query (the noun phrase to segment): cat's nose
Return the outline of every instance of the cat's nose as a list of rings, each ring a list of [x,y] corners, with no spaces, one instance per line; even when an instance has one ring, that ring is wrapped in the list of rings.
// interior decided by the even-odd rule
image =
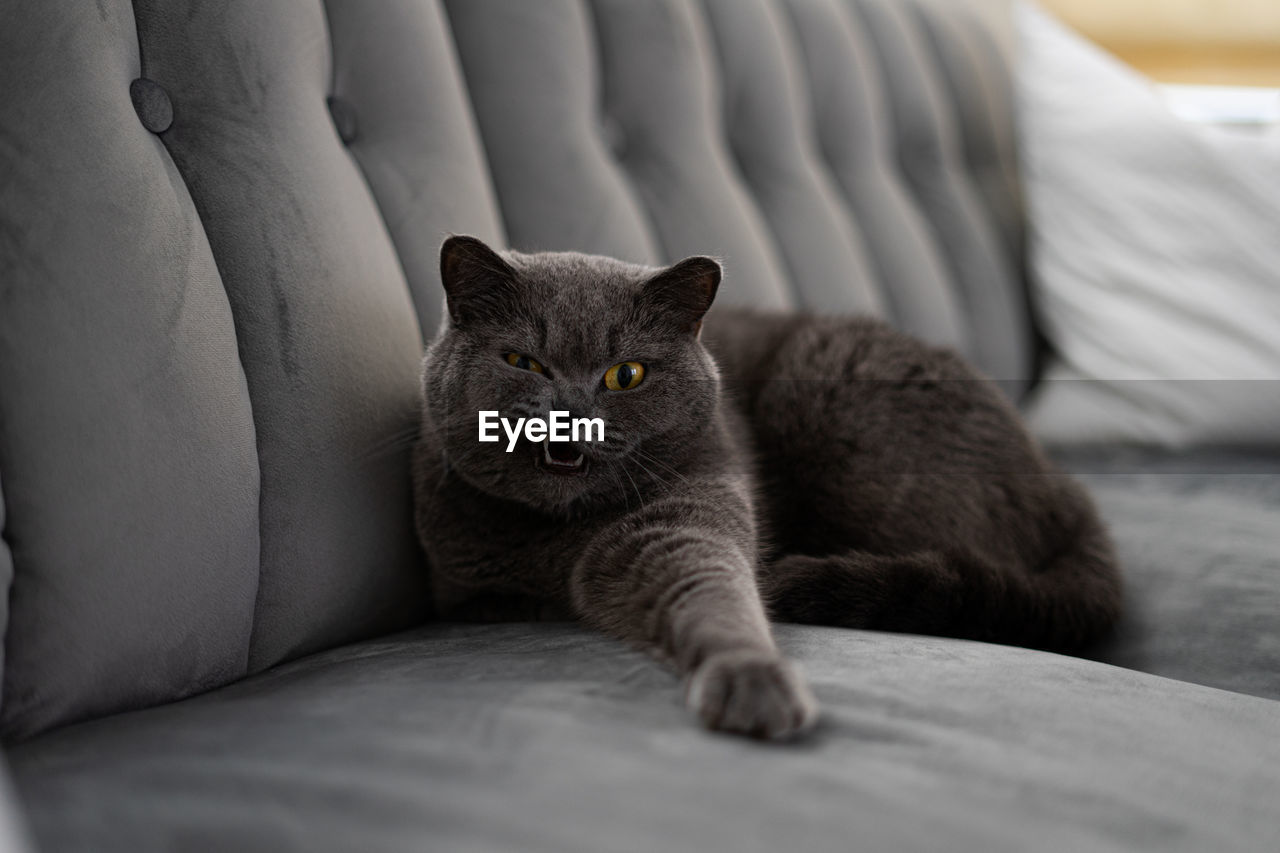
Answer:
[[[565,425],[565,430],[560,439],[552,443],[562,443],[568,448],[590,455],[590,444],[595,441],[602,441],[604,436],[604,421],[594,409],[591,403],[571,395],[557,394],[552,400],[548,414],[549,423],[551,418],[550,412],[564,412],[568,415],[557,415],[558,422]],[[566,434],[570,441],[562,441]]]
[[[557,394],[550,404],[550,411],[567,411],[570,418],[577,418],[590,417],[589,404],[573,395],[563,394]]]

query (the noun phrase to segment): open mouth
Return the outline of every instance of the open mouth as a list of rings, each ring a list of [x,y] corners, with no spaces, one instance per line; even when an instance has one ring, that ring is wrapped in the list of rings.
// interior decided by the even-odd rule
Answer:
[[[540,466],[548,472],[563,475],[584,474],[588,466],[588,460],[574,445],[560,442],[552,443],[548,438],[542,442],[542,453],[540,459]]]

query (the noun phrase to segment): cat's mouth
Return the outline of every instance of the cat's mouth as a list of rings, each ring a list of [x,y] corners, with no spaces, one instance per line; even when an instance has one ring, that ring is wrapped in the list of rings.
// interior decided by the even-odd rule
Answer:
[[[561,475],[568,475],[585,474],[589,465],[589,460],[572,444],[560,442],[553,443],[548,439],[544,439],[539,464],[542,469],[551,473]]]

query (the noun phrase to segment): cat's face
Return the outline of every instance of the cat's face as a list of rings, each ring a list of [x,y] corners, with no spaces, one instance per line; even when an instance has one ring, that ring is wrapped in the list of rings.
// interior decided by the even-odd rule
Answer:
[[[474,238],[452,237],[441,248],[441,270],[449,307],[440,333],[428,349],[424,364],[424,426],[441,438],[451,469],[486,493],[557,515],[604,503],[638,502],[644,490],[678,476],[672,468],[691,439],[710,427],[719,394],[715,365],[697,337],[703,315],[709,307],[721,277],[717,262],[694,257],[660,270],[577,253],[496,253]],[[496,411],[514,427],[518,418],[548,418],[552,410],[569,412],[569,417],[603,420],[604,441],[534,442],[522,435],[510,453],[508,434],[499,425],[496,443],[479,442],[479,411]]]

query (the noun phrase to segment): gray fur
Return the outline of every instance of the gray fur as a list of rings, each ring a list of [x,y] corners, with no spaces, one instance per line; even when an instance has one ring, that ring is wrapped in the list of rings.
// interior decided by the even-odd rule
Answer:
[[[802,679],[773,643],[760,586],[780,617],[997,636],[985,627],[970,631],[964,618],[987,619],[998,628],[1022,621],[987,614],[1042,606],[1051,622],[1059,610],[1086,612],[1054,586],[1024,581],[1053,559],[1067,567],[1047,573],[1068,591],[1077,561],[1067,539],[1080,533],[1102,564],[1102,584],[1115,600],[1109,546],[1084,495],[1057,475],[1019,500],[1023,475],[1050,471],[1006,404],[953,355],[928,349],[877,323],[727,314],[708,318],[708,336],[733,379],[729,395],[699,332],[721,277],[718,263],[698,257],[661,270],[572,253],[496,253],[473,238],[454,237],[441,250],[449,314],[424,359],[422,426],[413,462],[419,536],[430,560],[434,603],[441,617],[456,619],[577,618],[666,659],[685,677],[687,702],[709,727],[774,739],[800,734],[815,722],[818,708]],[[606,420],[605,442],[578,445],[589,468],[570,477],[542,469],[542,448],[522,439],[515,451],[477,441],[477,413],[484,408],[510,416],[545,416],[553,409]],[[938,462],[972,462],[963,449],[994,442],[1017,472],[990,485],[988,466],[956,472],[944,489],[917,480]],[[601,380],[606,368],[626,360],[646,365],[644,382],[630,391],[608,391]],[[917,377],[960,378],[938,402]],[[532,356],[546,368],[540,375],[506,363],[506,352]],[[1113,614],[1087,614],[1089,625],[1064,624],[1092,637]],[[920,608],[890,580],[900,576],[920,585]],[[903,395],[881,380],[900,374],[915,391]],[[979,607],[963,591],[969,583],[992,601]],[[961,422],[923,427],[940,412]],[[813,367],[820,382],[788,382]],[[891,523],[901,529],[877,532],[861,528]],[[851,368],[874,383],[848,381]],[[1013,542],[983,550],[992,537]],[[1054,642],[1060,631],[1029,638]]]

